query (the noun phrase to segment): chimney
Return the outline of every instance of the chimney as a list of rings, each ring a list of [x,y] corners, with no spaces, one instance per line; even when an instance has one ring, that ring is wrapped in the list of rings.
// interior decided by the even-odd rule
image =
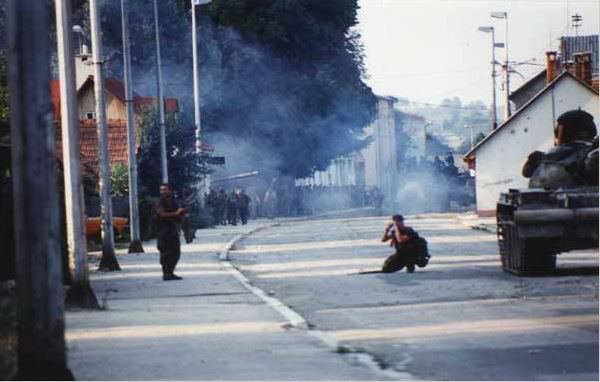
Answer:
[[[565,62],[564,69],[565,67],[565,70],[574,75],[575,75],[575,70],[574,63],[572,60],[568,60],[570,61]]]
[[[581,53],[580,59],[581,63],[580,62],[581,70],[581,80],[587,84],[591,84],[592,80],[592,72],[591,67],[592,53],[590,52],[584,52],[586,53]]]
[[[547,65],[547,83],[549,83],[553,81],[556,77],[558,71],[557,58],[557,52],[555,51],[548,51],[547,53],[546,51]]]
[[[91,59],[92,55],[90,53],[87,45],[83,44],[81,47],[81,52],[75,55],[75,65],[76,85],[76,89],[79,89],[83,83],[87,80],[88,77],[94,75],[94,69],[92,64],[91,66]]]
[[[573,56],[575,64],[575,76],[579,79],[583,79],[582,64],[582,54],[580,53],[574,53]]]

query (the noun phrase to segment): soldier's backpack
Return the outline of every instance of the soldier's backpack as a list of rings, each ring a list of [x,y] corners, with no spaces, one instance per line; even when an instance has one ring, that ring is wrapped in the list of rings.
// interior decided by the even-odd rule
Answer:
[[[423,268],[428,264],[430,258],[430,254],[428,252],[428,246],[427,241],[423,238],[419,236],[416,240],[415,247],[417,255],[416,258],[415,263],[418,267]]]

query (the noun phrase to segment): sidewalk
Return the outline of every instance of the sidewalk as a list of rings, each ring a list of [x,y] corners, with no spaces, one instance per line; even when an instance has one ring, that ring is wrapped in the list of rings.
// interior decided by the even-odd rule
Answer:
[[[342,356],[306,331],[294,328],[288,320],[241,283],[235,269],[225,260],[219,260],[219,254],[239,235],[261,227],[271,225],[273,221],[252,222],[245,226],[200,230],[193,244],[182,244],[182,256],[175,272],[184,278],[180,281],[162,281],[158,255],[154,243],[144,243],[145,254],[118,253],[118,260],[123,271],[105,273],[91,272],[92,285],[99,302],[107,309],[99,311],[69,311],[66,315],[66,331],[69,365],[77,380],[382,380],[381,375]],[[95,270],[98,264],[90,264],[90,269]]]
[[[470,212],[457,215],[457,220],[467,227],[472,228],[470,229],[480,230],[495,234],[497,233],[497,226],[495,217],[480,217],[474,212]]]

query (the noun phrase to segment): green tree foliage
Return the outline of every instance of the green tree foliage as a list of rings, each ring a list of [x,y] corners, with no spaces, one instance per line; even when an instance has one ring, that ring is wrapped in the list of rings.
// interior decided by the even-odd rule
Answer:
[[[359,34],[353,28],[357,23],[357,1],[333,0],[329,1],[303,0],[294,1],[272,0],[257,1],[219,0],[208,6],[208,14],[218,27],[215,37],[221,56],[221,80],[216,85],[215,97],[208,97],[206,105],[209,130],[223,132],[239,137],[259,146],[278,163],[277,170],[285,175],[302,176],[309,174],[313,168],[325,168],[335,156],[361,148],[366,142],[360,138],[363,127],[370,122],[374,114],[376,100],[371,90],[361,80],[364,70]]]
[[[357,0],[214,0],[210,5],[199,7],[200,67],[202,102],[202,122],[204,138],[218,145],[215,136],[226,135],[258,149],[264,158],[256,158],[257,163],[271,162],[274,172],[295,176],[307,175],[315,168],[325,168],[335,156],[363,147],[362,129],[374,118],[376,98],[361,79],[364,74],[363,53],[356,28],[358,7]],[[166,97],[177,97],[183,106],[179,121],[193,131],[191,21],[190,0],[160,0],[159,5],[161,44]],[[145,0],[129,0],[134,89],[142,95],[154,95],[156,90],[153,2]],[[111,76],[122,77],[120,2],[103,0],[100,3],[105,55],[110,59],[106,69]],[[76,0],[74,4],[77,21],[89,32],[87,1]]]
[[[128,167],[122,164],[116,164],[111,170],[111,188],[113,196],[125,196],[129,194],[128,181],[129,181],[128,172]]]
[[[172,115],[166,121],[166,135],[169,178],[169,182],[173,190],[180,195],[187,189],[197,186],[203,175],[208,174],[210,170],[205,163],[194,151],[194,131],[182,125]],[[157,119],[156,112],[150,111],[143,114],[141,125],[141,146],[138,158],[138,167],[140,198],[158,196],[159,187],[162,182],[161,175],[160,135],[156,123]]]

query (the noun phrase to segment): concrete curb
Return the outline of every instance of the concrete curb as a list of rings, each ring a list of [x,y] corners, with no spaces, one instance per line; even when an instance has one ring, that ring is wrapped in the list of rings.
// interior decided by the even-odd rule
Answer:
[[[323,343],[333,351],[339,349],[340,343],[330,334],[325,331],[319,330],[310,330],[307,322],[301,315],[293,310],[276,298],[270,296],[261,289],[252,285],[252,284],[231,262],[229,258],[229,253],[234,247],[236,243],[254,233],[270,228],[280,226],[282,222],[278,222],[257,227],[249,231],[239,234],[225,244],[218,254],[221,265],[225,268],[247,289],[267,304],[285,318],[294,329],[306,331],[307,334]],[[364,365],[373,371],[393,380],[414,380],[410,374],[392,369],[382,369],[371,354],[362,351],[350,354],[354,361]]]
[[[252,234],[260,231],[266,229],[282,225],[279,221],[278,223],[269,224],[256,227],[246,232],[239,234],[226,243],[222,249],[218,252],[219,260],[222,261],[229,261],[229,251],[233,250],[236,243]]]
[[[289,321],[290,325],[295,328],[301,330],[307,330],[308,326],[304,318],[277,299],[270,296],[261,289],[254,286],[231,262],[229,258],[229,253],[234,247],[236,243],[252,234],[262,230],[275,227],[280,226],[280,222],[276,223],[260,226],[236,236],[227,243],[224,246],[219,253],[219,260],[224,268],[225,268],[247,289],[262,300]]]

